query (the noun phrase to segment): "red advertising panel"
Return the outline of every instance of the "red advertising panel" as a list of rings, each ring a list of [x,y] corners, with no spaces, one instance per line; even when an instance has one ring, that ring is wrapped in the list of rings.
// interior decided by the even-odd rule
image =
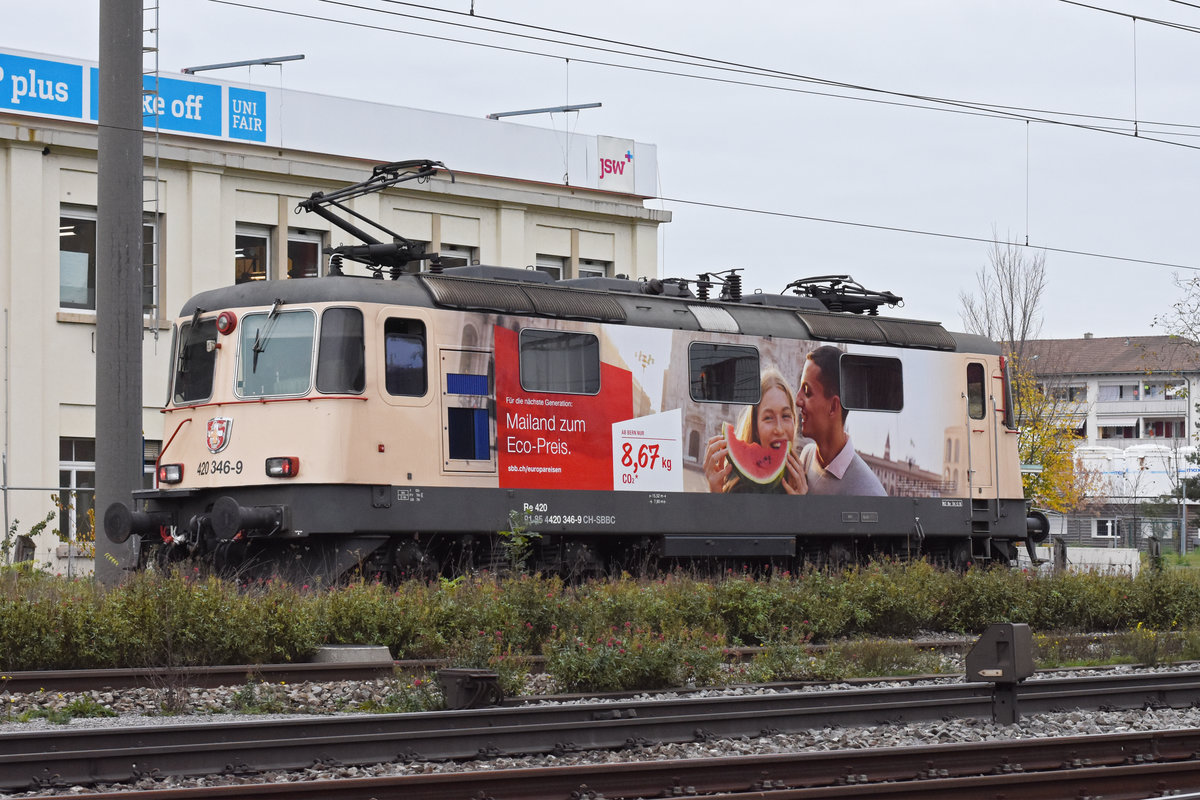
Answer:
[[[632,380],[630,371],[605,363],[600,363],[599,390],[597,394],[575,394],[527,391],[521,386],[518,332],[495,325],[496,420],[499,479],[501,487],[613,490],[612,425],[633,417]]]

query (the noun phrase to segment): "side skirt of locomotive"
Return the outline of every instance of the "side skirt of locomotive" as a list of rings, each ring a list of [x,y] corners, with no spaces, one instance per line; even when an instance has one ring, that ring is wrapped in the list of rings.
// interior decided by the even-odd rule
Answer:
[[[257,551],[273,559],[290,550],[297,572],[335,581],[348,571],[374,569],[402,575],[494,564],[498,556],[479,540],[514,531],[540,555],[537,567],[565,571],[640,566],[656,558],[697,561],[742,560],[845,562],[875,553],[911,557],[929,555],[960,570],[973,561],[1014,561],[1018,544],[1039,540],[1038,521],[1027,516],[1024,501],[991,499],[810,496],[803,498],[764,494],[705,494],[345,485],[239,487],[235,496],[218,490],[139,491],[139,512],[116,506],[105,515],[105,532],[116,542],[134,535],[175,555],[209,554],[217,565],[235,568]],[[293,527],[292,520],[306,520],[304,530]]]

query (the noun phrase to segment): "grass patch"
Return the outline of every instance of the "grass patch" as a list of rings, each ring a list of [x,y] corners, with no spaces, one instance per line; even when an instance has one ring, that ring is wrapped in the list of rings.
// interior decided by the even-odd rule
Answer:
[[[41,708],[29,709],[15,716],[15,721],[26,722],[38,719],[44,719],[53,724],[66,725],[76,718],[117,717],[117,713],[90,698],[74,698],[62,708]]]

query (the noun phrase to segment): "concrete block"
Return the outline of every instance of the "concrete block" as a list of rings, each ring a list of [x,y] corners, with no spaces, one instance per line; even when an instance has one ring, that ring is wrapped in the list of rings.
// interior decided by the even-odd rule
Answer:
[[[394,660],[387,646],[378,645],[329,645],[320,647],[311,660],[315,663],[390,663]]]

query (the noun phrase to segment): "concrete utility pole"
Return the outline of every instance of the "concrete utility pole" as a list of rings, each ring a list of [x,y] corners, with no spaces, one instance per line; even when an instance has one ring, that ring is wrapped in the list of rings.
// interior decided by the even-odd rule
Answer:
[[[131,492],[141,485],[143,465],[142,424],[142,192],[143,158],[142,108],[142,0],[99,0],[99,70],[96,306],[97,324],[96,355],[96,523],[100,528],[106,507],[113,502],[131,503]],[[116,584],[132,558],[128,546],[111,544],[99,529],[96,538],[96,577],[105,584]]]

